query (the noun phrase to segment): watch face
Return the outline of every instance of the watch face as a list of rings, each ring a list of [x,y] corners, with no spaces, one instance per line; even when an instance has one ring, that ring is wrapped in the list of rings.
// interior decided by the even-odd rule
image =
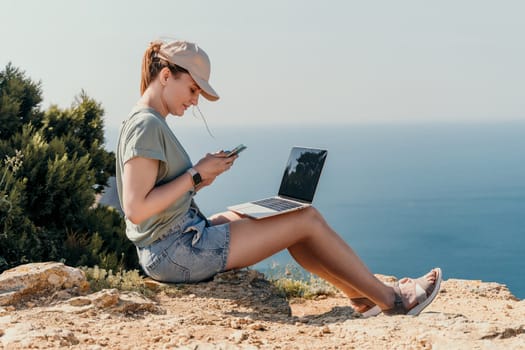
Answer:
[[[193,175],[193,181],[195,186],[199,185],[202,181],[202,179],[199,173],[198,172]]]

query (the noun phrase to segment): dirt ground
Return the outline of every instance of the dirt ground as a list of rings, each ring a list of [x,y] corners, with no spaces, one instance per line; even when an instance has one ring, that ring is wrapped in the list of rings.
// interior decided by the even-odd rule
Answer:
[[[136,293],[107,290],[84,296],[73,296],[64,291],[15,306],[0,307],[0,348],[7,349],[289,349],[525,349],[525,301],[516,299],[502,284],[463,280],[445,280],[436,300],[420,316],[380,316],[364,319],[351,308],[347,299],[343,295],[320,296],[312,300],[296,299],[288,300],[277,294],[269,282],[251,270],[219,275],[214,281],[192,285],[166,287],[152,283],[153,294],[148,298]]]

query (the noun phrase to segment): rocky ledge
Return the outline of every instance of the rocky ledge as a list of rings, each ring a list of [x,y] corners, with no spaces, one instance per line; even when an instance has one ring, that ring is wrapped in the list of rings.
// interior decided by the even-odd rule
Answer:
[[[91,293],[83,271],[56,263],[41,263],[19,266],[0,275],[0,348],[9,349],[175,349],[377,349],[525,349],[525,301],[515,298],[504,285],[479,281],[451,279],[444,281],[438,298],[419,317],[401,316],[380,316],[364,319],[350,307],[348,300],[343,295],[319,296],[314,300],[284,299],[260,273],[252,270],[243,270],[219,274],[213,281],[192,285],[166,285],[149,281],[151,292],[149,298],[137,293],[108,289]]]

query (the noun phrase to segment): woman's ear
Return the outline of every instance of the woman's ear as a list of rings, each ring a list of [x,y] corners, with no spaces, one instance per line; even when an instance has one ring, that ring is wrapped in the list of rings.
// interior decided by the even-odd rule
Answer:
[[[159,76],[161,83],[163,86],[166,85],[171,73],[171,72],[168,67],[164,67],[160,72]]]

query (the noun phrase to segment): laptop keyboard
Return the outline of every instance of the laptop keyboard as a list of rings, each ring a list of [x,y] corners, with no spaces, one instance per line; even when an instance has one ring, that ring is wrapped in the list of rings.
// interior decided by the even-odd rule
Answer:
[[[268,198],[266,199],[260,200],[252,202],[252,203],[271,209],[278,211],[282,211],[290,209],[297,208],[302,206],[302,204],[284,200],[277,198]]]

